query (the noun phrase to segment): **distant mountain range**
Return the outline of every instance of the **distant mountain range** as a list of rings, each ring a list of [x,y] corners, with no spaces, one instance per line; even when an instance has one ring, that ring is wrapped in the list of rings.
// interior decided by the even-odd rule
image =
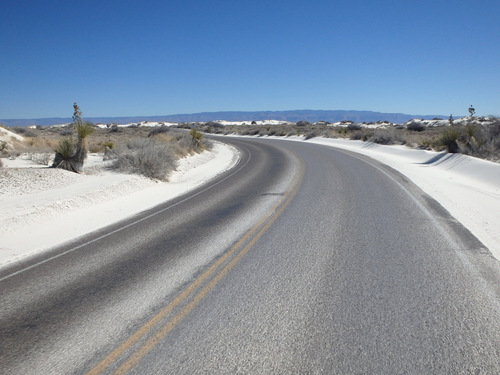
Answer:
[[[90,117],[84,119],[96,123],[115,123],[120,124],[135,123],[143,121],[172,122],[176,123],[187,122],[202,122],[222,120],[231,121],[244,121],[275,120],[293,122],[303,121],[314,122],[322,121],[335,122],[339,121],[368,122],[387,121],[395,123],[403,123],[415,118],[422,119],[447,118],[447,116],[437,115],[411,115],[399,113],[385,113],[369,111],[341,110],[289,110],[287,111],[261,111],[245,112],[241,111],[209,112],[185,114],[154,116],[110,117]],[[0,123],[10,127],[37,125],[47,126],[72,122],[72,118],[66,118],[13,119],[0,119]]]

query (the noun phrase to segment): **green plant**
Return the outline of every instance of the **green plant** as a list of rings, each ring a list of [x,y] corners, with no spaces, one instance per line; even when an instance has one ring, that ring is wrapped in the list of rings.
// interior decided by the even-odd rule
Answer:
[[[203,144],[202,142],[203,134],[195,129],[192,129],[189,134],[191,135],[192,139],[192,143],[195,148],[199,149],[203,149]]]
[[[115,147],[115,145],[113,141],[109,140],[102,142],[102,146],[105,150],[107,148],[111,149],[114,149]]]
[[[63,139],[56,149],[56,153],[52,167],[60,168],[80,173],[83,171],[83,163],[87,156],[87,143],[85,139],[95,131],[93,124],[83,120],[81,116],[82,114],[76,102],[74,104],[73,124],[77,134],[77,139],[76,144],[71,140],[69,141],[68,138]],[[67,151],[68,153],[70,150],[74,153],[68,157]],[[69,142],[73,145],[71,149],[69,147]],[[66,154],[59,152],[59,150],[63,150]]]
[[[73,166],[72,159],[75,153],[75,144],[71,137],[66,137],[61,139],[55,149],[56,155],[52,167],[73,171]]]
[[[67,137],[61,139],[55,149],[55,152],[60,154],[66,160],[71,158],[74,154],[75,146],[74,142],[71,138]]]
[[[419,143],[419,147],[426,149],[431,149],[433,144],[432,140],[428,138],[422,138]]]
[[[439,139],[439,143],[444,146],[445,146],[448,152],[452,153],[456,153],[460,151],[460,148],[457,141],[460,137],[460,132],[457,128],[451,127],[449,127],[444,129]]]
[[[80,139],[85,139],[95,131],[95,127],[94,126],[91,122],[85,121],[76,121],[75,124],[76,133]]]
[[[467,144],[469,145],[480,129],[478,125],[472,122],[468,122],[464,127],[463,129],[467,138]]]

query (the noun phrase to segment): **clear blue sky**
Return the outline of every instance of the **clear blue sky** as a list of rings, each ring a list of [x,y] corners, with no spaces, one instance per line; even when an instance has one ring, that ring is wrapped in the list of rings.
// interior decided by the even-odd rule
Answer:
[[[56,117],[71,117],[73,101],[77,101],[85,117],[108,116],[162,115],[211,111],[321,109],[366,110],[415,114],[465,115],[470,104],[475,105],[478,115],[500,115],[500,4],[499,0],[337,1],[228,0],[140,1],[121,0],[45,1],[3,0],[0,13],[0,119]]]

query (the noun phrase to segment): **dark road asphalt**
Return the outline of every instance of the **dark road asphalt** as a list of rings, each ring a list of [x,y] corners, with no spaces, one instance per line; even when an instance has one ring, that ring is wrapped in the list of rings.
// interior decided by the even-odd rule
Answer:
[[[243,152],[240,164],[208,185],[157,208],[11,268],[0,271],[1,308],[0,313],[0,374],[195,374],[500,374],[500,264],[476,239],[433,200],[399,174],[371,160],[323,146],[277,140],[223,138]]]

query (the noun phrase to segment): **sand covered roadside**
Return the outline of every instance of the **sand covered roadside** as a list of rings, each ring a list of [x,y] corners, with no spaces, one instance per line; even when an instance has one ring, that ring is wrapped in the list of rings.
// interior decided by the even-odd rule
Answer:
[[[168,182],[159,182],[144,177],[114,172],[106,169],[101,155],[90,155],[85,165],[85,174],[77,174],[36,164],[22,157],[14,160],[3,159],[5,168],[0,168],[0,267],[32,254],[65,242],[174,198],[202,184],[235,165],[239,159],[238,151],[230,146],[215,141],[213,150],[181,159],[178,168],[170,177]]]
[[[403,146],[388,146],[359,141],[335,139],[314,138],[306,142],[344,149],[368,156],[393,168],[404,175],[443,206],[449,213],[481,241],[489,250],[496,259],[500,260],[500,163],[496,163],[461,154],[452,154],[441,152],[413,149]]]

